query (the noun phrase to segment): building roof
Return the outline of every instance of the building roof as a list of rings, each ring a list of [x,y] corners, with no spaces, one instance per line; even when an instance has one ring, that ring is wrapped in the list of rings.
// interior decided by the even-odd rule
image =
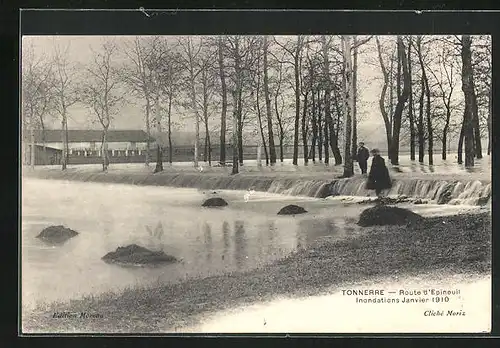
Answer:
[[[142,130],[108,130],[107,137],[107,142],[146,142],[148,138],[146,132]],[[68,140],[70,143],[79,142],[102,142],[102,130],[68,130]],[[45,134],[45,143],[58,142],[62,142],[62,130],[46,129]],[[35,132],[35,143],[42,143],[42,133],[40,129]],[[22,138],[26,141],[30,141],[30,131],[23,131]],[[155,142],[154,138],[150,136],[149,138],[149,142]]]

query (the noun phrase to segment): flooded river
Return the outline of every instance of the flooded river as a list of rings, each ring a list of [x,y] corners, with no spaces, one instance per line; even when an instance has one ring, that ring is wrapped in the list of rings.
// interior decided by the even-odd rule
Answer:
[[[345,204],[340,200],[290,197],[266,193],[252,193],[246,202],[245,192],[233,191],[204,192],[194,189],[73,182],[24,178],[22,190],[22,304],[25,309],[41,302],[62,301],[88,294],[95,294],[112,290],[118,291],[127,287],[146,286],[157,283],[177,282],[189,278],[255,268],[283,257],[298,248],[305,248],[320,238],[341,238],[347,234],[360,232],[354,222],[365,205]],[[125,246],[133,243],[155,250],[161,250],[183,260],[181,263],[152,268],[128,268],[107,264],[101,260],[102,256],[120,246]],[[63,225],[79,232],[78,236],[59,246],[50,246],[35,238],[41,230],[51,225]],[[278,209],[290,203],[301,204],[309,213],[296,216],[277,216]],[[202,201],[211,196],[221,196],[229,202],[229,206],[222,208],[201,208]],[[455,212],[460,207],[427,206],[416,207],[424,214]],[[148,229],[163,231],[160,237],[149,236]]]

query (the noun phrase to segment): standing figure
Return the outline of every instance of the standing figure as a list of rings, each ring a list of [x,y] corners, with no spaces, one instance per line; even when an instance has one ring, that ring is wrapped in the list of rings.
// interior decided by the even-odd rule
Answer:
[[[367,161],[370,156],[369,153],[368,149],[365,147],[363,142],[359,142],[359,147],[357,153],[357,160],[362,173],[362,174],[366,174],[367,172]]]
[[[373,156],[370,172],[368,176],[368,180],[366,185],[366,189],[375,190],[376,194],[379,199],[383,190],[391,188],[392,186],[391,178],[390,178],[388,170],[385,164],[385,160],[381,157],[378,149],[373,149],[371,152]]]

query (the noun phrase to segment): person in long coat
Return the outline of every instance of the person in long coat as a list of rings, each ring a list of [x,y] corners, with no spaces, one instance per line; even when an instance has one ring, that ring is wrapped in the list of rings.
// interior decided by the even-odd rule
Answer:
[[[392,182],[389,173],[388,168],[386,167],[384,158],[381,157],[378,149],[373,149],[371,152],[373,157],[371,166],[366,187],[365,189],[374,190],[379,198],[383,190],[388,189],[392,187]]]
[[[367,160],[368,160],[370,156],[369,151],[364,145],[365,145],[362,141],[361,143],[360,141],[359,146],[357,153],[357,161],[361,170],[362,174],[366,174],[367,170]]]

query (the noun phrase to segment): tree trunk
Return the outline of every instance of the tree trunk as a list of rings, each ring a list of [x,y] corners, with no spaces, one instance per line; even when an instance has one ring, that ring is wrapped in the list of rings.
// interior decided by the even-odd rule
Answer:
[[[271,102],[269,93],[268,70],[268,53],[267,36],[263,36],[263,50],[264,87],[265,100],[267,117],[267,125],[269,141],[269,146],[270,164],[272,165],[276,163],[276,151],[274,139],[271,106]]]
[[[260,141],[257,146],[257,166],[260,167],[262,166],[261,156],[261,152],[262,148]]]
[[[278,97],[278,93],[276,93],[274,100],[276,117],[278,122],[279,136],[280,159],[281,164],[284,160],[284,150],[283,146],[284,136],[283,126],[280,114],[278,108],[278,103],[277,101]]]
[[[358,99],[357,90],[357,70],[358,50],[357,45],[353,51],[353,70],[352,77],[353,91],[353,95],[354,101],[353,99],[352,114],[352,151],[351,153],[352,159],[356,158],[357,152],[357,145],[358,141],[357,132],[357,97]]]
[[[233,90],[233,105],[235,105],[235,107],[233,107],[233,111],[232,140],[232,150],[233,154],[232,165],[232,174],[238,174],[238,168],[239,164],[238,157],[238,119],[237,96],[237,92]]]
[[[35,137],[35,131],[34,126],[35,125],[31,124],[30,129],[30,144],[31,142],[30,149],[30,163],[31,167],[34,171],[35,168],[36,152],[35,144],[36,146]],[[30,122],[33,123],[33,122],[34,121]],[[65,169],[64,167],[63,170]]]
[[[200,118],[197,107],[196,98],[195,77],[193,55],[193,53],[191,50],[191,43],[189,40],[188,44],[189,66],[189,77],[191,106],[191,110],[195,119],[195,128],[194,151],[194,166],[196,169],[199,165],[198,163],[199,155],[199,139],[200,125],[199,127]]]
[[[266,166],[269,165],[269,157],[267,149],[266,141],[262,119],[261,111],[260,106],[260,101],[258,96],[259,94],[259,89],[258,87],[256,92],[257,96],[257,112],[259,128],[262,144],[264,148],[265,157],[266,161]]]
[[[241,58],[239,48],[239,43],[237,40],[235,43],[236,56],[235,54],[235,62],[236,86],[236,104],[235,104],[237,112],[237,145],[239,165],[243,165],[243,142],[242,137],[243,133],[242,114],[242,100],[243,78],[243,74],[241,66]]]
[[[465,109],[464,111],[464,115],[462,123],[461,130],[459,136],[458,146],[457,159],[457,163],[459,164],[463,164],[463,150],[465,131],[465,120],[466,116],[465,115]]]
[[[446,117],[445,124],[443,128],[442,141],[442,160],[446,160],[447,158],[447,150],[448,152],[447,143],[448,139],[449,125],[451,117],[451,109],[449,103],[445,104],[446,110]],[[451,94],[450,92],[450,96],[451,98]]]
[[[158,136],[157,139],[157,154],[155,170],[154,171],[155,173],[163,171],[163,137],[161,125],[161,117],[159,103],[159,97],[157,94],[155,102],[155,117]]]
[[[424,113],[424,98],[425,88],[423,79],[421,79],[421,93],[419,99],[419,117],[417,126],[418,136],[419,149],[418,150],[419,162],[422,163],[424,162],[425,150],[424,127],[423,115]]]
[[[293,165],[298,165],[298,151],[299,133],[300,111],[300,93],[301,95],[300,87],[299,54],[301,47],[301,38],[302,37],[298,36],[297,49],[295,53],[294,62],[295,91],[295,113],[294,134],[293,157]]]
[[[67,120],[66,116],[65,111],[63,111],[62,122],[61,127],[62,125],[62,144],[63,144],[62,148],[61,159],[61,163],[62,169],[63,171],[67,169],[67,131],[66,133],[67,125]]]
[[[302,135],[303,149],[304,165],[308,165],[308,151],[307,136],[306,121],[307,115],[308,99],[308,95],[309,91],[307,91],[304,97],[303,109],[302,122]]]
[[[203,155],[205,164],[208,160],[210,167],[211,165],[211,157],[210,152],[211,152],[209,128],[208,105],[208,98],[209,100],[208,91],[208,83],[206,74],[207,74],[205,68],[202,72],[203,96],[203,116],[205,128],[205,136],[204,153]]]
[[[475,91],[474,80],[472,80],[473,87],[472,92],[472,106],[471,104],[473,115],[474,138],[474,142],[475,154],[476,158],[480,159],[483,157],[482,154],[482,146],[481,141],[480,128],[478,112],[477,99]]]
[[[323,142],[323,125],[324,121],[322,122],[322,113],[321,115],[322,110],[321,105],[322,107],[321,98],[321,93],[318,89],[317,107],[318,117],[318,122],[317,126],[318,132],[318,158],[321,163],[323,160],[323,154],[322,150]]]
[[[42,147],[43,157],[43,161],[46,161],[47,157],[46,144],[45,126],[43,121],[43,117],[41,117],[40,120],[41,133]]]
[[[316,152],[315,154],[317,137],[318,130],[317,126],[316,109],[315,92],[313,89],[311,93],[312,97],[312,107],[311,112],[312,118],[311,123],[312,121],[312,137],[311,148],[310,159],[311,157],[313,163],[317,162],[316,161]]]
[[[330,116],[327,120],[329,128],[329,141],[335,161],[335,165],[342,165],[342,156],[339,147],[338,143],[339,135],[341,112],[339,107],[340,103],[336,93],[334,93],[334,105],[336,106],[337,114],[336,123],[335,125],[330,111]],[[344,97],[341,97],[342,103]]]
[[[428,145],[428,149],[429,165],[433,165],[433,132],[431,115],[431,111],[430,90],[429,83],[426,72],[421,50],[421,40],[420,36],[417,40],[418,49],[417,51],[419,59],[421,69],[422,73],[422,80],[423,82],[422,87],[424,88],[426,100],[426,115],[427,127]]]
[[[244,155],[243,148],[243,127],[242,112],[242,108],[241,93],[240,95],[240,99],[238,103],[238,154],[240,166],[243,166],[244,162],[243,153]]]
[[[409,79],[406,52],[402,38],[399,35],[397,39],[398,56],[398,60],[401,60],[401,64],[403,72],[403,89],[401,95],[398,95],[398,99],[394,113],[393,122],[392,141],[391,139],[390,159],[393,165],[399,165],[399,151],[400,131],[401,127],[402,115],[404,108],[409,96]]]
[[[150,162],[150,153],[151,149],[150,148],[150,144],[149,140],[151,136],[150,123],[151,104],[150,101],[149,96],[146,96],[146,121],[145,119],[146,127],[146,132],[148,140],[146,143],[146,145],[145,166],[149,166]]]
[[[488,140],[487,155],[491,155],[492,143],[492,90],[490,86],[488,94],[488,115],[487,120]]]
[[[168,115],[168,133],[169,153],[169,163],[172,164],[173,151],[172,146],[172,142],[171,133],[172,135],[171,126],[171,113],[172,101],[173,97],[171,93],[169,96]]]
[[[379,99],[379,108],[382,115],[385,127],[386,132],[387,148],[391,150],[392,129],[392,125],[388,114],[386,109],[385,102],[388,86],[389,88],[389,74],[386,69],[382,56],[382,49],[377,35],[376,38],[377,47],[379,62],[381,69],[383,75],[384,81]],[[392,94],[391,99],[392,101]]]
[[[205,155],[204,153],[205,161],[209,160],[208,161],[209,166],[211,166],[211,142],[208,124],[208,117],[206,118],[205,127],[206,136],[205,139],[206,139],[205,144]]]
[[[263,144],[264,149],[266,162],[266,166],[269,165],[269,158],[266,143],[263,124],[262,119],[262,114],[260,106],[260,97],[259,99],[260,93],[260,58],[258,59],[257,70],[257,75],[256,94],[255,92],[256,98],[256,105],[258,121],[260,135],[261,137],[262,144],[259,143],[259,152],[258,150],[259,159],[260,161],[261,150],[260,146],[262,146]]]
[[[327,166],[329,163],[329,148],[330,144],[329,139],[330,134],[329,129],[329,125],[332,124],[331,120],[331,116],[328,115],[330,107],[329,106],[329,92],[325,91],[325,97],[324,110],[325,114],[324,129],[323,136],[324,134],[324,162]]]
[[[474,94],[473,71],[471,59],[471,39],[470,35],[462,35],[462,45],[461,49],[462,65],[462,90],[464,94],[465,100],[464,127],[465,157],[465,166],[470,167],[474,166],[474,114],[473,106],[474,102]]]
[[[222,100],[221,119],[220,144],[220,157],[219,161],[221,165],[225,165],[226,161],[226,128],[227,102],[227,88],[225,76],[225,72],[223,56],[223,36],[218,36],[218,55],[219,71],[221,83]]]
[[[412,45],[412,39],[411,35],[409,39],[408,52],[408,63],[409,85],[409,102],[408,111],[410,127],[410,160],[413,161],[415,160],[415,123],[413,109],[413,92],[412,69],[411,49]]]
[[[352,114],[354,107],[354,93],[351,48],[351,37],[347,35],[342,36],[343,46],[344,70],[345,79],[344,92],[344,106],[345,128],[344,136],[345,134],[344,147],[344,168],[343,177],[350,177],[354,175],[351,143],[352,137]]]
[[[108,168],[109,164],[109,160],[107,154],[107,147],[108,149],[107,140],[107,135],[108,129],[106,126],[103,130],[102,138],[101,149],[102,164],[103,172],[106,172]]]

